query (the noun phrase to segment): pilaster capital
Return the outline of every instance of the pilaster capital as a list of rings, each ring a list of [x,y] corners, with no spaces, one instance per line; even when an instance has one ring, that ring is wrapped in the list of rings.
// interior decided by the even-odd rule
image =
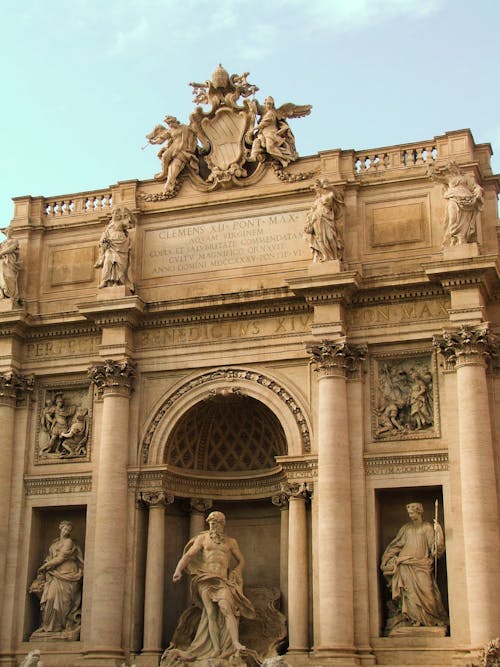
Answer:
[[[133,383],[136,373],[136,366],[134,362],[128,359],[119,360],[107,359],[101,364],[97,363],[88,369],[88,376],[91,381],[96,387],[99,395],[119,394],[129,396],[132,390]]]
[[[355,372],[359,366],[360,362],[366,358],[367,350],[365,346],[357,346],[349,344],[344,340],[336,342],[327,340],[323,340],[319,343],[309,343],[306,348],[307,351],[310,356],[310,363],[314,366],[314,370],[322,376],[335,376],[346,377],[347,374]]]
[[[21,399],[26,393],[33,391],[34,385],[34,380],[33,376],[26,376],[18,374],[13,371],[8,371],[6,372],[0,373],[0,405],[6,405],[15,407],[17,400]]]
[[[284,502],[285,497],[289,503],[293,499],[297,499],[306,501],[309,500],[312,494],[312,486],[311,482],[286,482],[281,485],[281,490],[282,502]]]
[[[478,326],[468,325],[462,325],[458,330],[452,331],[443,331],[442,336],[434,336],[433,340],[433,344],[443,356],[449,367],[454,368],[458,368],[465,365],[481,365],[485,366],[497,353],[498,345],[496,338],[489,329],[488,322]]]
[[[204,513],[213,507],[213,503],[211,499],[201,498],[189,498],[189,510],[192,512]]]
[[[175,499],[174,496],[163,491],[142,491],[137,494],[137,499],[138,503],[146,506],[150,509],[155,508],[163,508],[168,505],[173,503]]]

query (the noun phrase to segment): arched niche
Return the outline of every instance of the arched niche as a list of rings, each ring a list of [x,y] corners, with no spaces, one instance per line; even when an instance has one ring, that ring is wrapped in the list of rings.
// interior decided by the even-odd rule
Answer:
[[[140,446],[140,463],[147,466],[154,465],[165,465],[168,458],[167,447],[171,446],[171,435],[186,414],[197,406],[214,399],[224,400],[232,396],[244,401],[249,398],[260,403],[273,414],[284,434],[285,450],[282,454],[298,456],[310,453],[311,445],[311,430],[304,406],[280,380],[270,374],[240,367],[217,368],[184,380],[171,390],[158,404],[147,424]]]

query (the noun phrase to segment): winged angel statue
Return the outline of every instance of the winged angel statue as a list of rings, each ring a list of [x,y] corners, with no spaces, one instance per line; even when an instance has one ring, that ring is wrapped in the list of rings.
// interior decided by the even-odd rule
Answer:
[[[164,181],[163,194],[143,196],[147,199],[163,199],[175,196],[179,189],[182,175],[188,172],[195,186],[201,189],[210,190],[220,186],[244,185],[249,183],[248,177],[253,176],[251,183],[262,173],[266,163],[271,163],[278,175],[298,157],[295,145],[295,140],[287,119],[304,117],[310,113],[311,106],[288,103],[276,108],[273,98],[268,96],[262,105],[254,98],[258,88],[247,81],[248,73],[230,75],[220,64],[212,75],[212,79],[202,83],[191,83],[195,104],[211,106],[207,112],[201,106],[197,106],[191,115],[188,124],[182,124],[174,116],[165,116],[165,125],[159,124],[146,137],[149,144],[161,145],[158,155],[162,165],[160,172],[155,175],[156,180]],[[307,175],[297,175],[293,179],[309,177]]]

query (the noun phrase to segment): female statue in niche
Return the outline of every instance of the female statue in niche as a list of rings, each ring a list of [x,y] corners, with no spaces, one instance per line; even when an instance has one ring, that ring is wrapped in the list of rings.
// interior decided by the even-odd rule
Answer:
[[[19,299],[18,282],[18,276],[20,268],[19,255],[19,245],[17,240],[11,239],[11,235],[9,227],[1,230],[6,235],[7,239],[0,244],[0,299],[10,298],[13,303],[18,303]]]
[[[83,572],[83,555],[80,547],[75,540],[70,537],[73,527],[71,522],[64,520],[59,525],[60,536],[50,545],[48,554],[43,563],[38,570],[37,577],[30,587],[30,592],[40,596],[41,626],[31,635],[31,639],[40,638],[79,640],[81,620],[81,591]]]

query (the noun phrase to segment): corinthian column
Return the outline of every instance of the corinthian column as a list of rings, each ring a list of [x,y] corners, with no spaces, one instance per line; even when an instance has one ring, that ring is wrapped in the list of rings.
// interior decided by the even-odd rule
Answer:
[[[358,360],[363,357],[364,351],[342,342],[323,341],[319,344],[308,346],[308,351],[318,376],[318,474],[317,492],[318,512],[318,540],[317,551],[318,575],[319,625],[315,642],[315,651],[340,660],[352,659],[354,654],[353,562],[352,551],[351,495],[346,380],[347,371],[353,370]]]
[[[22,393],[32,389],[32,379],[23,377],[13,372],[0,373],[0,599],[5,600],[3,595],[4,587],[5,563],[9,526],[11,488],[16,402]],[[5,610],[5,604],[0,609],[0,617]]]
[[[95,501],[96,507],[95,522],[93,574],[91,583],[92,609],[90,621],[90,633],[86,633],[87,659],[104,664],[115,664],[117,660],[123,660],[122,639],[122,615],[126,562],[127,498],[127,472],[129,437],[129,399],[135,371],[133,365],[127,360],[121,361],[107,360],[101,365],[96,365],[89,370],[89,376],[103,398],[102,416],[98,462],[98,475]]]
[[[435,338],[434,343],[445,357],[449,365],[456,368],[457,379],[459,459],[464,541],[465,574],[469,612],[469,625],[471,648],[478,648],[497,635],[500,624],[500,534],[491,420],[486,372],[487,363],[498,345],[484,324],[479,327],[463,326],[457,331]]]
[[[161,491],[140,492],[139,500],[148,507],[148,532],[146,570],[144,614],[144,640],[142,654],[150,654],[159,658],[162,651],[163,611],[163,601],[165,570],[165,507],[174,502],[174,496]],[[156,665],[159,660],[154,660]]]
[[[288,613],[289,653],[307,652],[309,648],[308,628],[309,622],[308,608],[309,604],[308,595],[309,586],[308,581],[308,548],[306,502],[309,498],[310,494],[305,483],[283,484],[282,490],[289,503],[288,558]]]

